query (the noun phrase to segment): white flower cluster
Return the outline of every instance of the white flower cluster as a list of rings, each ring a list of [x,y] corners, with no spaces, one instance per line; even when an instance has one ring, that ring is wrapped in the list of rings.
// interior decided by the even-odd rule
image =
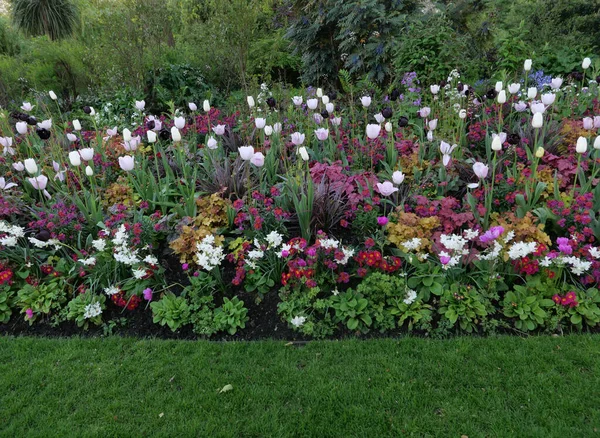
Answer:
[[[215,237],[212,235],[208,235],[199,243],[197,245],[196,261],[199,266],[208,271],[220,265],[225,256],[222,246],[215,246]]]
[[[592,265],[592,262],[573,256],[560,256],[552,259],[546,256],[539,264],[544,267],[549,267],[552,263],[560,267],[569,265],[571,273],[578,276],[582,275],[590,269]]]
[[[407,291],[406,298],[402,301],[406,304],[409,305],[413,303],[416,299],[417,298],[417,294],[415,290],[410,289]]]
[[[594,247],[590,247],[589,250],[589,252],[590,256],[596,259],[600,259],[600,251],[598,248]]]
[[[129,242],[127,230],[122,223],[112,240],[114,247],[113,257],[119,262],[127,265],[132,266],[141,262],[137,249],[131,249]]]
[[[22,227],[16,226],[11,225],[4,221],[0,221],[0,234],[6,234],[6,236],[0,238],[0,245],[8,247],[13,247],[17,245],[18,239],[24,237],[24,230]]]
[[[54,245],[54,249],[56,249],[56,250],[60,249],[60,241],[57,239],[50,239],[47,241],[42,241],[37,239],[33,237],[29,237],[28,240],[37,248],[46,248],[46,247]]]
[[[103,289],[106,295],[111,296],[119,293],[120,292],[119,288],[118,288],[114,286],[111,286]]]
[[[93,302],[95,303],[88,304],[84,309],[84,318],[87,319],[93,318],[101,314],[102,312],[101,306],[99,302]]]
[[[305,323],[306,319],[306,317],[302,316],[297,316],[293,318],[290,321],[293,326],[297,328],[301,326]]]
[[[419,249],[423,240],[420,238],[414,238],[409,240],[408,240],[401,243],[400,246],[406,251],[404,252],[408,252]]]
[[[79,262],[86,266],[94,266],[96,263],[96,258],[94,257],[88,257],[90,258],[80,259]]]
[[[508,251],[508,255],[511,260],[514,260],[525,257],[535,252],[537,248],[537,242],[516,242],[510,247]]]

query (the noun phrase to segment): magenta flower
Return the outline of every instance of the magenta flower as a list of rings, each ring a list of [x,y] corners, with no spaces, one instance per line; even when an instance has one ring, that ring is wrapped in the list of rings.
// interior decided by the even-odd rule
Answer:
[[[451,258],[450,256],[440,256],[440,261],[442,265],[446,265],[450,262]]]
[[[385,226],[388,222],[389,221],[387,217],[383,216],[381,217],[377,217],[377,219],[378,225],[383,226]]]
[[[568,255],[572,254],[573,250],[569,243],[569,239],[567,238],[562,237],[557,239],[558,248],[561,253]]]
[[[32,319],[33,317],[33,310],[30,308],[28,308],[25,313],[26,313],[26,318],[28,319]]]
[[[148,288],[143,291],[143,292],[144,299],[151,302],[153,293],[152,289]]]
[[[189,269],[189,265],[188,263],[184,263],[183,265],[182,263],[182,270],[186,271],[187,270]]]
[[[504,232],[504,228],[501,226],[494,226],[496,227],[492,227],[482,235],[480,236],[480,240],[482,243],[486,243],[495,240]]]

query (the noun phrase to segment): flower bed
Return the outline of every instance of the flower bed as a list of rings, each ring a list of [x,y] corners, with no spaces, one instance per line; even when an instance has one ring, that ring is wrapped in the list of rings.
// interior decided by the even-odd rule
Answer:
[[[53,91],[13,112],[0,112],[0,278],[0,321],[9,332],[24,323],[55,327],[103,327],[106,332],[137,319],[201,336],[242,336],[267,326],[291,336],[324,337],[345,333],[416,331],[427,334],[553,331],[593,328],[600,322],[600,248],[600,220],[598,84],[586,59],[578,73],[537,84],[530,75],[531,63],[506,81],[469,87],[454,70],[445,82],[422,88],[414,74],[408,74],[388,93],[378,90],[365,93],[348,83],[344,94],[309,88],[300,96],[273,95],[266,87],[229,115],[205,102],[201,111],[193,104],[156,117],[146,112],[144,101],[135,102],[136,111],[129,125],[110,127],[105,115],[85,106],[80,120],[69,120]]]

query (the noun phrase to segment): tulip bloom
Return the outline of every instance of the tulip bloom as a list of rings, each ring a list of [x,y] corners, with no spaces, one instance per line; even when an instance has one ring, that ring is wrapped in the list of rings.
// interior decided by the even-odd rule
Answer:
[[[536,87],[530,87],[529,89],[528,87],[527,95],[529,99],[534,99],[537,95],[538,90],[537,89]]]
[[[492,150],[496,151],[500,151],[502,148],[502,142],[500,136],[495,136],[492,141],[491,148]]]
[[[529,72],[531,70],[532,66],[532,60],[530,59],[526,59],[524,62],[524,71]]]
[[[434,130],[437,128],[438,120],[439,119],[432,119],[434,120],[430,120],[428,123],[429,130],[433,131]]]
[[[94,149],[92,148],[84,148],[79,151],[79,152],[83,160],[88,161],[92,160],[94,155]]]
[[[127,128],[126,127],[123,131],[123,137],[124,141],[130,141],[132,137],[131,136],[131,131]]]
[[[327,105],[330,101],[329,97],[325,95],[323,95],[321,99],[323,104]]]
[[[13,163],[12,166],[16,171],[21,172],[26,169],[23,163],[19,161],[20,162]]]
[[[87,167],[86,165],[85,172],[88,177],[89,176],[93,176],[94,173],[92,168],[88,165]]]
[[[147,135],[148,141],[149,143],[153,143],[156,142],[157,138],[157,134],[153,131],[149,130],[148,132],[147,130]]]
[[[27,112],[31,111],[34,107],[31,103],[27,102],[23,102],[22,106],[21,107],[22,110]]]
[[[113,136],[117,135],[118,131],[117,127],[115,125],[115,127],[111,129],[107,129],[107,134],[109,137],[113,137]]]
[[[461,109],[459,112],[459,118],[461,119],[465,119],[467,116],[467,111],[465,109]]]
[[[341,117],[335,117],[331,119],[331,121],[332,125],[336,126],[340,126],[341,122]]]
[[[143,100],[139,101],[135,101],[135,106],[139,111],[143,111],[145,108],[145,101]]]
[[[600,150],[600,136],[597,136],[594,142],[593,147],[594,149],[599,150]]]
[[[329,130],[325,128],[320,128],[314,131],[314,132],[318,140],[323,141],[327,139],[329,134]]]
[[[124,142],[123,146],[126,151],[133,151],[137,150],[138,147],[141,142],[141,138],[138,134],[138,136],[132,138],[128,141]],[[148,134],[152,133],[153,135],[154,133],[154,138],[156,138],[156,134],[152,131],[148,131]]]
[[[405,178],[405,175],[400,171],[394,171],[392,175],[392,180],[395,185],[401,185]]]
[[[302,145],[305,139],[305,134],[300,133],[298,132],[294,132],[291,136],[291,140],[294,145],[298,146]]]
[[[52,197],[49,194],[46,190],[48,179],[45,175],[41,175],[32,178],[28,178],[28,180],[33,187],[37,190],[43,191],[44,195],[49,199]]]
[[[294,96],[292,99],[293,103],[295,106],[299,106],[302,105],[303,101],[303,100],[302,96]]]
[[[173,126],[171,129],[171,135],[173,142],[180,142],[182,138],[181,134],[179,130],[176,126]]]
[[[76,142],[77,140],[77,136],[71,133],[67,133],[66,135],[68,140],[71,142]]]
[[[380,124],[384,122],[385,121],[385,117],[380,113],[378,113],[374,115],[375,120]]]
[[[538,129],[536,128],[541,128],[543,125],[543,114],[539,112],[538,112],[534,114],[532,120],[532,127]]]
[[[540,113],[542,114],[545,112],[546,108],[544,104],[542,103],[532,103],[531,102],[530,107],[532,114]]]
[[[323,92],[322,88],[317,88],[316,93],[317,97],[319,97],[319,98],[323,96]]]
[[[251,160],[254,155],[254,150],[253,146],[243,146],[238,148],[238,151],[240,156],[242,160],[247,161]]]
[[[555,77],[557,78],[553,78],[550,84],[551,88],[555,90],[560,88],[562,86],[563,80],[561,77]]]
[[[423,118],[425,118],[429,116],[431,112],[431,108],[429,107],[424,107],[420,109],[418,113]]]
[[[4,150],[3,151],[3,155],[9,154],[10,155],[14,155],[15,153],[14,147],[13,149],[12,147],[13,141],[12,137],[0,137],[0,145],[3,146]]]
[[[197,105],[193,102],[189,102],[188,105],[188,109],[189,107],[190,111],[195,112],[197,109]]]
[[[26,122],[21,121],[16,123],[16,129],[19,134],[26,134],[28,129],[28,126]]]
[[[15,187],[18,185],[15,183],[6,183],[6,182],[4,177],[0,177],[0,189],[3,190],[7,190],[13,187]]]
[[[225,132],[226,125],[220,125],[220,124],[213,127],[212,128],[213,132],[217,135],[223,135]]]
[[[476,176],[481,179],[485,179],[486,178],[488,174],[489,168],[488,166],[481,162],[475,162],[473,166],[473,171]]]
[[[554,103],[556,96],[554,93],[546,93],[541,96],[542,98],[542,103],[547,106],[548,106]]]
[[[588,57],[586,57],[582,62],[582,67],[585,71],[586,70],[590,67],[591,63],[591,59]]]
[[[535,156],[538,158],[542,158],[545,152],[545,150],[542,146],[538,147],[535,153]]]
[[[180,130],[184,128],[186,123],[185,120],[185,118],[180,116],[181,117],[175,117],[174,122],[174,126],[178,129]]]
[[[509,93],[514,94],[516,94],[520,89],[520,84],[518,83],[513,83],[509,85],[508,88]]]
[[[522,112],[526,110],[527,108],[527,104],[521,100],[513,105],[516,111],[518,112]]]
[[[264,164],[265,158],[262,152],[255,152],[250,161],[251,163],[257,167],[262,167]]]
[[[204,100],[203,103],[203,110],[208,113],[209,112],[211,108],[209,100]]]
[[[24,164],[25,168],[29,174],[33,174],[37,173],[38,169],[37,165],[34,159],[33,158],[29,158],[24,160]]]
[[[583,118],[583,128],[587,130],[589,130],[593,129],[593,119],[590,117],[587,117]]]
[[[371,97],[369,96],[364,96],[360,98],[362,106],[365,108],[368,108],[371,104]]]
[[[389,121],[385,123],[384,127],[387,133],[388,132],[392,132],[393,127],[391,121],[390,123]]]
[[[388,196],[398,191],[398,188],[394,187],[394,185],[389,181],[384,181],[386,182],[376,184],[378,190],[380,194],[384,196]]]
[[[255,101],[253,97],[254,96],[247,96],[247,103],[250,109],[252,109],[255,105]]]
[[[498,92],[497,101],[499,104],[503,104],[506,102],[507,98],[506,94],[506,90],[501,90]]]
[[[56,101],[57,100],[57,96],[54,91],[50,90],[52,91],[49,91],[49,95],[51,99]]]
[[[81,165],[81,157],[78,151],[73,151],[69,152],[69,160],[72,166],[77,166]]]
[[[308,99],[307,102],[307,107],[312,110],[314,110],[317,108],[318,104],[318,99]]]
[[[134,166],[134,158],[135,157],[126,155],[118,158],[119,164],[122,170],[126,171],[130,171],[133,170]]]
[[[266,125],[264,128],[264,133],[267,137],[272,135],[273,131],[273,127],[270,125]]]
[[[501,90],[503,90],[503,82],[501,81],[497,81],[495,85],[495,91],[498,93],[500,93]]]
[[[369,139],[375,139],[379,136],[381,128],[382,127],[378,124],[368,124],[366,128],[366,134]]]
[[[586,152],[587,150],[587,139],[584,137],[580,136],[577,141],[576,146],[576,152],[580,154],[582,154]]]
[[[213,150],[217,148],[218,146],[218,144],[215,138],[211,136],[208,140],[207,142],[207,146],[208,148]]]
[[[437,95],[438,94],[440,90],[440,86],[436,84],[430,86],[430,90],[433,95]]]
[[[334,112],[335,107],[333,103],[327,103],[326,106],[326,111],[331,114],[332,113]]]
[[[297,152],[300,156],[301,156],[302,160],[307,161],[309,160],[309,155],[307,149],[304,147],[300,147]]]
[[[282,128],[282,124],[279,122],[277,122],[273,124],[273,132],[277,134],[281,132]]]
[[[257,129],[262,129],[265,127],[266,123],[266,119],[262,118],[255,118],[255,125]]]
[[[82,128],[80,123],[79,120],[75,119],[74,121],[73,119],[73,127],[76,131],[80,131]]]

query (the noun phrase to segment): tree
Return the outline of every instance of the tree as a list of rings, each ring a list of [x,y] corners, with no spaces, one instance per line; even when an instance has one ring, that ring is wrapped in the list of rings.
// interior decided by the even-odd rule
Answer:
[[[12,0],[12,16],[14,24],[26,34],[32,36],[46,35],[52,40],[56,40],[68,37],[73,33],[76,24],[77,14],[77,9],[74,3],[70,0]]]

